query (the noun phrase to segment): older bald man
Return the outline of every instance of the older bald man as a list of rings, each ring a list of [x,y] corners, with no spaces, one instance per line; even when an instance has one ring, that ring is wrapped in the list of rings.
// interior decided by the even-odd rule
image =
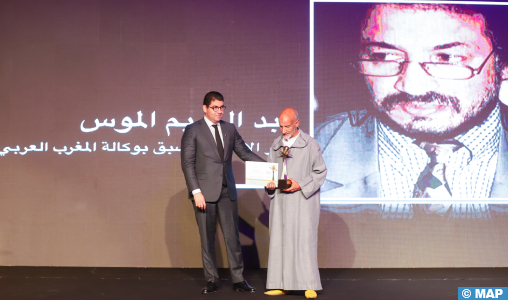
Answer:
[[[275,162],[279,164],[279,178],[284,178],[283,169],[293,184],[288,188],[283,190],[277,189],[273,181],[266,186],[266,191],[271,198],[269,223],[270,229],[270,241],[267,284],[267,290],[266,295],[281,295],[286,294],[293,290],[305,290],[305,298],[317,298],[316,290],[322,289],[318,267],[317,252],[318,231],[320,207],[320,188],[325,180],[327,171],[319,145],[314,139],[299,129],[298,113],[293,108],[285,108],[279,116],[279,124],[282,135],[274,140],[270,150],[268,162]],[[283,157],[281,151],[285,146],[289,147],[289,154],[283,167]]]

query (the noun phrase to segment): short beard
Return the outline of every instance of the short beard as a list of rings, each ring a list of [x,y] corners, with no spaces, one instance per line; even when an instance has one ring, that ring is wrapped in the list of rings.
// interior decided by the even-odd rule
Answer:
[[[282,134],[283,138],[288,140],[292,137],[296,130],[292,130],[294,131],[288,133],[287,136],[288,136],[286,139],[286,135]]]
[[[378,111],[385,112],[379,115],[383,121],[393,129],[411,137],[430,141],[453,137],[463,132],[467,131],[473,127],[482,123],[487,118],[491,111],[495,108],[497,101],[491,101],[498,98],[499,86],[496,79],[493,86],[485,96],[479,107],[462,117],[465,119],[459,124],[443,130],[439,130],[436,128],[428,128],[423,130],[414,125],[419,121],[426,120],[426,117],[415,116],[408,124],[396,124],[387,114],[398,104],[415,102],[424,103],[434,103],[448,106],[458,114],[462,111],[459,98],[448,96],[434,92],[429,92],[423,95],[416,96],[402,92],[385,97],[379,105],[375,104]]]

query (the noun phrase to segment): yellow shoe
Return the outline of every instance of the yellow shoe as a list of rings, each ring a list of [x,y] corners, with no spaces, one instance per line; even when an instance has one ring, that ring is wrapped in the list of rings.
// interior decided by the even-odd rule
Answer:
[[[305,297],[308,298],[317,298],[317,293],[313,290],[306,290],[305,293]]]
[[[281,290],[269,290],[271,291],[267,291],[264,293],[265,295],[274,296],[284,295],[289,293],[289,291]]]

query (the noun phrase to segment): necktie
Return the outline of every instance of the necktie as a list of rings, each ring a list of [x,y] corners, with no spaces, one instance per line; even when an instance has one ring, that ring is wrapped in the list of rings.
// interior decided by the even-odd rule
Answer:
[[[224,150],[218,127],[215,123],[213,126],[215,130],[215,138],[218,152],[222,162],[224,161]],[[223,175],[223,185],[226,186],[227,184],[225,173]]]
[[[441,143],[416,142],[419,147],[425,150],[430,159],[430,161],[420,175],[414,189],[413,198],[428,198],[451,199],[451,191],[447,182],[445,174],[446,168],[445,164],[449,159],[453,152],[454,152],[463,146],[457,140],[446,140]],[[446,207],[440,204],[430,206],[429,211],[438,211]]]
[[[215,124],[211,126],[213,126],[215,130],[215,138],[218,152],[220,157],[223,162],[224,159],[224,149],[222,143],[222,142],[218,128],[219,127]]]

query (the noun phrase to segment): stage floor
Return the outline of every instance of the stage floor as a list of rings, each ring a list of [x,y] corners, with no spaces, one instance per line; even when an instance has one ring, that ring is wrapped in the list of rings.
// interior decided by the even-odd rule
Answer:
[[[10,300],[29,299],[120,299],[124,300],[137,299],[182,299],[186,300],[203,299],[266,299],[270,297],[263,295],[266,278],[266,269],[245,270],[244,275],[249,283],[259,290],[255,293],[232,292],[228,269],[220,269],[223,280],[217,293],[203,295],[199,292],[204,285],[202,269],[188,268],[89,268],[67,267],[0,267],[0,299]],[[460,269],[320,269],[323,290],[318,292],[318,299],[385,299],[389,300],[398,299],[457,299],[457,287],[508,287],[508,268],[464,268]],[[276,299],[304,299],[303,292],[279,297]]]

